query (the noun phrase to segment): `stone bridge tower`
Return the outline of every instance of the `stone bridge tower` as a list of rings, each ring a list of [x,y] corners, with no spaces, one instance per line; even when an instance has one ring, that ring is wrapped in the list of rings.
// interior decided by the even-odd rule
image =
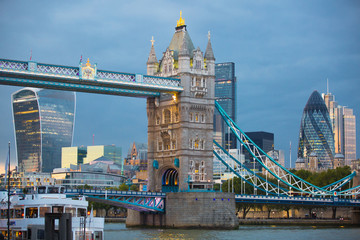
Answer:
[[[201,51],[199,47],[195,49],[180,11],[180,18],[177,23],[173,37],[169,45],[163,54],[162,58],[158,61],[155,52],[153,39],[147,63],[147,74],[156,76],[178,78],[184,91],[177,95],[163,94],[158,98],[147,98],[148,130],[148,189],[152,191],[175,192],[189,189],[210,189],[213,185],[213,126],[215,75],[215,60],[210,41],[210,32],[208,36],[208,41],[205,53]]]

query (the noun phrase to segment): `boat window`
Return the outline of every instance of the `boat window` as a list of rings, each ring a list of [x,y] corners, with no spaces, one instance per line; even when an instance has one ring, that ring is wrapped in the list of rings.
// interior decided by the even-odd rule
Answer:
[[[15,208],[14,217],[15,218],[23,218],[24,216],[24,208]]]
[[[33,207],[31,208],[26,208],[26,215],[25,213],[26,218],[37,218],[38,214],[38,209],[37,207]]]
[[[3,219],[7,218],[7,209],[3,209],[2,211],[1,209],[1,217],[2,219],[5,218]]]
[[[31,228],[28,228],[27,233],[27,239],[31,239],[32,232]]]
[[[102,232],[100,231],[95,231],[95,237],[94,235],[95,238],[93,239],[98,240],[102,240]]]
[[[59,193],[59,191],[58,187],[50,187],[49,186],[48,193]]]
[[[39,194],[43,194],[46,193],[46,187],[44,186],[42,187],[38,187],[38,192]]]
[[[76,217],[76,209],[74,208],[66,207],[65,209],[65,213],[71,213],[72,215],[72,217]]]
[[[40,207],[40,217],[45,217],[45,213],[51,213],[51,208],[49,207]]]
[[[86,214],[86,209],[79,208],[77,214],[78,217],[85,216]]]
[[[52,209],[52,213],[63,213],[64,207],[62,206],[53,206]]]
[[[66,190],[62,187],[60,187],[60,193],[64,193],[65,191]]]
[[[42,229],[38,229],[37,232],[37,238],[36,239],[40,240],[45,239],[44,232],[46,232]]]

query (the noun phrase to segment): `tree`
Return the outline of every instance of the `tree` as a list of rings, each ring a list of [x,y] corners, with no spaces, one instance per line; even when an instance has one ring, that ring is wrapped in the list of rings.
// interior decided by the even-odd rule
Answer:
[[[138,185],[134,185],[134,184],[130,186],[130,191],[139,191],[139,186]]]
[[[129,190],[129,186],[124,183],[123,183],[119,186],[119,190],[122,191],[128,191]]]

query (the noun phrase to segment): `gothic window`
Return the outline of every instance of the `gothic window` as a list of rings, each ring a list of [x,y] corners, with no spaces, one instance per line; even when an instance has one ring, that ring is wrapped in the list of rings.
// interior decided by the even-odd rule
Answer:
[[[195,139],[194,144],[194,149],[199,149],[200,140],[199,139]]]
[[[205,123],[205,114],[201,114],[201,122],[204,123]]]
[[[200,78],[197,78],[196,81],[196,85],[197,87],[201,87],[202,83]]]
[[[201,165],[199,170],[200,174],[200,179],[201,181],[205,181],[205,162],[203,161],[201,161]]]
[[[164,109],[164,123],[166,124],[171,123],[171,114],[170,110],[166,109],[165,111]]]
[[[174,151],[176,148],[176,140],[172,140],[172,145],[171,147]]]
[[[171,148],[170,143],[170,139],[171,138],[167,137],[163,139],[164,145],[164,150],[170,150],[170,146]]]
[[[204,147],[204,140],[200,140],[200,149],[202,149],[203,151]]]
[[[194,85],[195,87],[196,78],[197,77],[193,77],[191,83],[192,88]]]
[[[195,63],[195,68],[197,69],[201,69],[201,60],[196,60]]]
[[[193,119],[193,113],[191,111],[190,116],[190,122],[191,122],[195,121]]]
[[[160,123],[160,117],[158,116],[156,116],[156,125],[159,125]]]
[[[195,122],[199,122],[199,114],[197,113],[195,113]]]
[[[205,87],[206,87],[206,83],[204,78],[200,79],[202,80],[202,86]]]
[[[193,140],[191,139],[189,139],[189,148],[192,149],[193,149]]]
[[[165,63],[163,69],[164,69],[164,73],[167,73],[167,65]]]
[[[194,181],[195,167],[194,161],[192,160],[190,160],[189,173],[190,171],[191,180]]]
[[[179,113],[177,111],[175,114],[175,122],[179,122]]]
[[[160,141],[158,141],[158,150],[161,151],[162,151],[162,142]]]

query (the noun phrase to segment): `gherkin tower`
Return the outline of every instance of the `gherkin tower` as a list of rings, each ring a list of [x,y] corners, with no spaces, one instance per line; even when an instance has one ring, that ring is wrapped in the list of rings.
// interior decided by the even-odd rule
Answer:
[[[298,158],[306,159],[310,154],[314,152],[317,156],[319,163],[319,169],[326,169],[333,168],[334,142],[333,133],[328,110],[326,106],[324,101],[321,96],[316,90],[311,95],[304,109],[301,121],[299,137]]]

